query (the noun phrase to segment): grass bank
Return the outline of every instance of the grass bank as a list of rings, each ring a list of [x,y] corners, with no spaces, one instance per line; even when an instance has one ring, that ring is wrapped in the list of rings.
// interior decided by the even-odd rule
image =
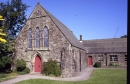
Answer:
[[[127,79],[126,76],[127,72],[126,69],[95,69],[92,74],[89,80],[81,81],[72,82],[66,81],[59,81],[51,80],[37,79],[32,79],[26,80],[16,83],[17,84],[126,84]]]

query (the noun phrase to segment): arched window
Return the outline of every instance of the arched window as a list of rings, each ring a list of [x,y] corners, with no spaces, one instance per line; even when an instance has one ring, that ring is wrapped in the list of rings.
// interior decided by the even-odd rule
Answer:
[[[46,25],[44,28],[44,47],[49,47],[49,42],[48,35],[49,37],[48,30],[47,26]]]
[[[32,30],[33,29],[29,28],[28,33],[28,48],[32,48]]]
[[[40,46],[40,31],[38,27],[36,29],[36,48],[39,48]]]

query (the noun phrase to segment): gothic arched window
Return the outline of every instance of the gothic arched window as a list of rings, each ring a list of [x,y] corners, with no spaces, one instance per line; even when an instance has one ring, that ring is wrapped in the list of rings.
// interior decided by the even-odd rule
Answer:
[[[40,46],[40,31],[38,26],[36,29],[36,48],[39,48]]]
[[[28,33],[28,48],[32,48],[32,30],[33,29],[29,28]]]
[[[48,27],[46,25],[44,28],[44,47],[49,47],[49,37],[48,39],[49,34]]]

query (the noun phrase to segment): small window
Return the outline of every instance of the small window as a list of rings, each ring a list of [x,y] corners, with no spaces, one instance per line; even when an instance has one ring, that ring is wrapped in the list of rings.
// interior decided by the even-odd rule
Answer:
[[[48,37],[49,35],[47,26],[45,26],[44,29],[44,47],[49,47],[49,41]]]
[[[103,55],[98,55],[98,60],[99,62],[103,62]]]
[[[110,55],[110,61],[113,62],[117,62],[118,60],[118,59],[117,55]]]
[[[36,48],[39,48],[40,46],[40,31],[38,27],[36,29]]]
[[[32,48],[32,30],[33,29],[29,28],[28,33],[28,48]]]
[[[72,50],[73,56],[74,60],[75,58],[75,50]]]
[[[127,61],[127,55],[125,55],[125,61]]]

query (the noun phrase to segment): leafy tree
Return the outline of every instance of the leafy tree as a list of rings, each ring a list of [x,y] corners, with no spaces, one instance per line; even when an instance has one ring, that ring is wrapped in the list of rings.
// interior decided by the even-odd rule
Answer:
[[[26,9],[30,6],[25,5],[27,4],[22,3],[22,0],[12,0],[10,1],[8,0],[6,3],[0,2],[0,14],[4,16],[5,20],[3,24],[4,24],[4,32],[5,30],[8,36],[8,38],[14,38],[12,39],[16,38],[17,35],[19,31],[20,31],[26,20],[26,17],[25,12],[28,10]]]
[[[121,36],[120,38],[127,38],[127,35],[123,35],[125,36]]]
[[[4,3],[2,2],[0,2],[0,16],[1,14],[4,18],[4,22],[1,23],[3,32],[5,32],[7,36],[5,38],[7,42],[5,43],[0,43],[0,52],[4,57],[4,55],[6,56],[13,52],[14,50],[14,41],[17,35],[21,29],[27,19],[26,20],[26,16],[25,14],[27,10],[27,8],[30,6],[28,6],[24,3],[22,3],[22,0],[8,0],[8,1]]]
[[[6,41],[6,43],[4,43],[0,42],[0,70],[4,70],[2,69],[8,65],[6,64],[12,63],[8,60],[7,59],[5,63],[4,57],[5,58],[12,60],[10,57],[11,56],[12,56],[14,49],[14,41],[17,35],[21,29],[24,24],[26,20],[26,16],[25,14],[27,10],[28,7],[30,7],[25,4],[21,2],[23,1],[21,0],[8,0],[8,1],[4,3],[5,2],[0,2],[0,15],[4,16],[3,17],[0,17],[2,21],[0,21],[0,28],[1,28],[0,32],[4,32],[5,34],[1,34],[4,35],[6,34],[6,38],[5,36],[4,38]],[[1,38],[3,38],[3,36],[1,37],[1,35],[0,36]],[[4,20],[3,18],[4,17]],[[3,66],[4,65],[6,66]]]

